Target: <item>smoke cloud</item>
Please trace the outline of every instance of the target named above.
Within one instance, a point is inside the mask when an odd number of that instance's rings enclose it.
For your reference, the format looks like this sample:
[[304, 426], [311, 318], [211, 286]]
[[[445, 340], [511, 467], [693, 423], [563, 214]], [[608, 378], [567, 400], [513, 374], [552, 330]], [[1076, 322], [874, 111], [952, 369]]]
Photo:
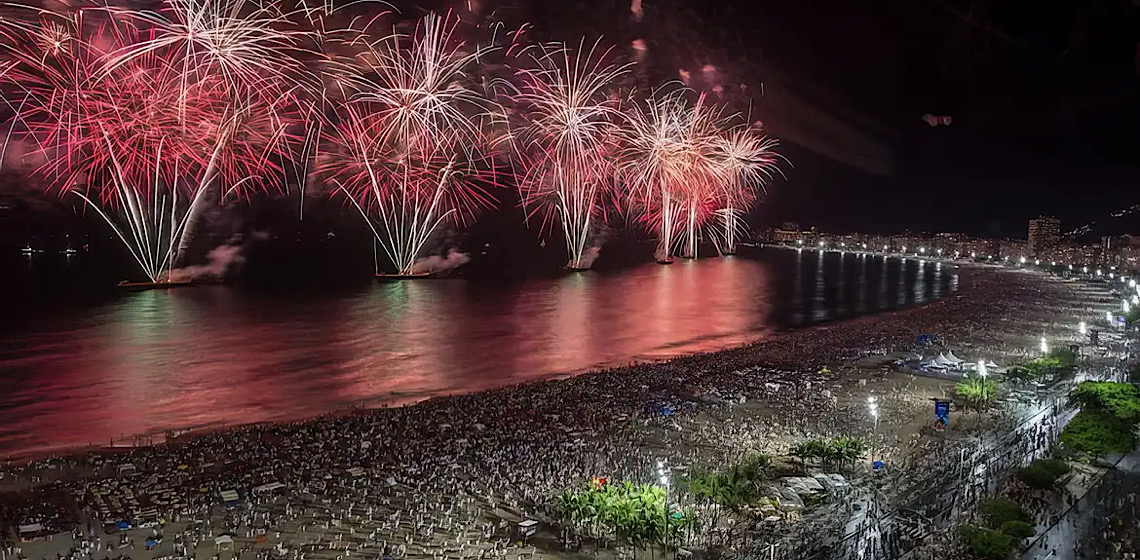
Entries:
[[[243, 265], [245, 261], [244, 252], [245, 246], [240, 235], [231, 239], [225, 244], [216, 247], [206, 254], [207, 263], [203, 265], [196, 265], [173, 269], [170, 273], [171, 282], [214, 281], [223, 281], [230, 271]], [[268, 234], [264, 232], [253, 232], [251, 239], [260, 240], [268, 238]]]
[[593, 264], [600, 255], [601, 247], [599, 244], [598, 246], [594, 246], [587, 249], [583, 252], [579, 265], [582, 268], [591, 268]]
[[435, 255], [419, 259], [412, 265], [411, 274], [426, 274], [437, 273], [453, 269], [463, 265], [470, 261], [469, 255], [455, 250], [450, 250], [446, 257]]

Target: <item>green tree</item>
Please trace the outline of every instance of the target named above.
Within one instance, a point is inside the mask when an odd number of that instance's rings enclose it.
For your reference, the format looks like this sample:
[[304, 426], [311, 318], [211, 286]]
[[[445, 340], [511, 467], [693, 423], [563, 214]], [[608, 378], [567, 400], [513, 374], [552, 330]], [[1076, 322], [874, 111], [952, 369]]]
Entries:
[[998, 395], [997, 384], [994, 380], [983, 379], [979, 377], [971, 377], [960, 382], [955, 385], [955, 392], [959, 401], [963, 403], [967, 407], [980, 410], [988, 408], [996, 401]]
[[1128, 453], [1132, 451], [1136, 442], [1133, 426], [1111, 413], [1094, 409], [1081, 410], [1066, 426], [1059, 437], [1064, 450], [1069, 453], [1098, 457], [1113, 453]]
[[1018, 504], [1010, 499], [1000, 497], [988, 500], [982, 503], [979, 509], [982, 516], [991, 527], [999, 527], [1009, 521], [1015, 521], [1028, 522], [1032, 520], [1027, 512]]
[[1132, 424], [1140, 422], [1140, 389], [1131, 384], [1125, 383], [1094, 381], [1086, 381], [1079, 384], [1070, 396], [1071, 400], [1083, 409], [1094, 409], [1109, 412], [1125, 422]]
[[1005, 560], [1011, 555], [1016, 545], [1015, 538], [997, 531], [973, 525], [965, 525], [961, 528], [960, 533], [967, 548], [973, 557], [982, 560]]
[[1000, 532], [1021, 541], [1034, 535], [1035, 531], [1034, 527], [1030, 523], [1021, 521], [1007, 521], [1000, 526]]
[[1054, 459], [1040, 459], [1017, 471], [1017, 477], [1031, 488], [1046, 490], [1055, 488], [1059, 479], [1069, 472], [1070, 468], [1065, 462]]

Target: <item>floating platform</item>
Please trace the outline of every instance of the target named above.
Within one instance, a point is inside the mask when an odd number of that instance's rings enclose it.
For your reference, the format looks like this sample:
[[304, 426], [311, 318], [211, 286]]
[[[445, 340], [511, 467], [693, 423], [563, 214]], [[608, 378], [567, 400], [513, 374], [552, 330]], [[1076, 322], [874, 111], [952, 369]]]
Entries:
[[590, 267], [575, 267], [566, 265], [568, 266], [563, 266], [563, 270], [571, 273], [586, 272], [590, 270]]
[[127, 290], [133, 290], [137, 291], [159, 289], [170, 289], [188, 287], [196, 285], [190, 281], [166, 282], [132, 282], [122, 281], [116, 287]]
[[656, 264], [669, 265], [674, 264], [675, 261], [671, 258], [667, 259], [656, 259]]
[[381, 282], [410, 280], [434, 278], [438, 276], [434, 273], [398, 274], [376, 273], [375, 278]]

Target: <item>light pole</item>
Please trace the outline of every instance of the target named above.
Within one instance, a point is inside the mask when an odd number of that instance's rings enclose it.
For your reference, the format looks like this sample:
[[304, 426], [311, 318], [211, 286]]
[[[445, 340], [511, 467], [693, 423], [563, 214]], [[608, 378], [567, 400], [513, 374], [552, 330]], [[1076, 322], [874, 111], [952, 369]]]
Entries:
[[987, 402], [988, 385], [986, 381], [988, 373], [988, 371], [984, 358], [980, 358], [978, 364], [978, 372], [982, 379], [982, 390], [983, 402]]
[[1083, 336], [1087, 334], [1087, 327], [1085, 322], [1081, 321], [1079, 324], [1079, 333]]
[[879, 419], [878, 415], [876, 399], [874, 396], [868, 396], [868, 405], [870, 413], [873, 419], [873, 429], [871, 451], [871, 455], [872, 467], [874, 467], [875, 457], [875, 450], [877, 435], [877, 428]]
[[669, 509], [669, 493], [670, 487], [666, 469], [663, 461], [659, 459], [657, 462], [657, 473], [661, 484], [665, 490], [665, 495], [663, 507], [664, 520], [663, 535], [662, 539], [664, 550], [664, 554], [668, 555], [669, 520], [670, 522]]
[[1043, 355], [1044, 354], [1048, 354], [1049, 350], [1049, 348], [1045, 337], [1043, 335], [1040, 340], [1040, 349]]

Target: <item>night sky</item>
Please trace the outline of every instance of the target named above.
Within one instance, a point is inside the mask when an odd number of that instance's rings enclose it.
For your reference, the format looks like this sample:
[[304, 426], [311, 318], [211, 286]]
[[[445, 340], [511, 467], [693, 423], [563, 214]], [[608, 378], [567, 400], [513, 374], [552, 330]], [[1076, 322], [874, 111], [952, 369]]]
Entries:
[[[642, 0], [643, 21], [631, 21], [629, 0], [554, 2], [534, 0], [480, 0], [475, 9], [485, 18], [498, 18], [512, 25], [530, 22], [535, 40], [605, 40], [622, 50], [636, 37], [647, 41], [653, 85], [678, 78], [681, 69], [698, 74], [703, 65], [714, 65], [733, 110], [748, 113], [781, 140], [787, 178], [770, 186], [768, 199], [754, 210], [753, 223], [764, 228], [789, 221], [833, 231], [959, 231], [988, 236], [1025, 236], [1025, 220], [1041, 213], [1058, 215], [1066, 231], [1140, 201], [1134, 190], [1140, 182], [1140, 98], [1137, 94], [1140, 6], [1130, 1], [1047, 2], [975, 0], [798, 0], [794, 2], [723, 0]], [[469, 0], [444, 0], [400, 7], [410, 18], [427, 8], [466, 9]], [[29, 198], [17, 178], [7, 177], [0, 202]], [[272, 207], [243, 210], [241, 214], [263, 216], [257, 227], [274, 226]], [[952, 116], [952, 125], [932, 127], [921, 120], [925, 113]], [[518, 211], [506, 208], [491, 222], [517, 220]]]
[[[814, 89], [840, 98], [893, 133], [886, 141], [896, 161], [892, 172], [878, 176], [817, 160], [809, 143], [786, 147], [795, 164], [787, 185], [777, 185], [762, 215], [770, 219], [794, 219], [832, 229], [913, 229], [918, 231], [963, 230], [974, 234], [1024, 236], [1025, 220], [1041, 212], [1058, 215], [1067, 230], [1137, 202], [1140, 113], [1136, 88], [1139, 8], [1131, 2], [1095, 1], [1075, 3], [932, 0], [849, 3], [826, 0], [774, 4], [759, 17], [784, 32], [757, 37], [767, 55], [786, 72], [808, 71]], [[951, 126], [930, 127], [920, 119], [926, 113], [952, 116]], [[863, 126], [869, 136], [880, 127]]]
[[[1140, 183], [1140, 97], [1136, 82], [1140, 65], [1140, 2], [1096, 0], [1069, 3], [979, 0], [800, 0], [793, 2], [725, 0], [642, 0], [643, 20], [637, 24], [630, 16], [630, 0], [551, 2], [532, 0], [482, 1], [481, 10], [506, 20], [532, 22], [536, 39], [602, 38], [620, 47], [639, 37], [647, 41], [654, 82], [678, 79], [680, 69], [696, 75], [705, 63], [714, 65], [727, 92], [744, 83], [748, 89], [726, 97], [734, 110], [749, 113], [783, 142], [787, 182], [778, 181], [753, 216], [758, 227], [791, 221], [835, 231], [958, 231], [987, 236], [1025, 236], [1026, 220], [1042, 213], [1061, 217], [1065, 231], [1097, 219], [1103, 232], [1124, 233], [1140, 223], [1106, 224], [1107, 214], [1140, 202], [1135, 190]], [[931, 127], [921, 119], [927, 113], [953, 117], [952, 125]]]

